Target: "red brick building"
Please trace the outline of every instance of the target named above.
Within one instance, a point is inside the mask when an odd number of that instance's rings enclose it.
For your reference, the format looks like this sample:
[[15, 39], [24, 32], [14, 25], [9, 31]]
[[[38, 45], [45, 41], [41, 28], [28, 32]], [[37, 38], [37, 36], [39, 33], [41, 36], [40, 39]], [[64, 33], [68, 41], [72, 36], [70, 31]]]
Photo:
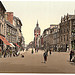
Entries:
[[7, 14], [7, 19], [12, 25], [13, 23], [13, 12], [6, 12]]
[[37, 46], [37, 39], [40, 35], [41, 30], [40, 29], [38, 22], [38, 20], [35, 28], [34, 31], [34, 39], [35, 49]]

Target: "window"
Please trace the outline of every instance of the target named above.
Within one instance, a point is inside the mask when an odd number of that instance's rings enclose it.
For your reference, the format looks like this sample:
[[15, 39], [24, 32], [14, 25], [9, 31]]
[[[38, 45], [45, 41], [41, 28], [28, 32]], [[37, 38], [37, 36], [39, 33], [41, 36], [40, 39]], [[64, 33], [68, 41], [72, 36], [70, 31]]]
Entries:
[[68, 33], [68, 29], [67, 27], [67, 31]]
[[64, 34], [65, 32], [65, 27], [64, 29]]
[[18, 20], [18, 24], [19, 26], [19, 22]]
[[65, 34], [64, 36], [64, 42], [65, 40]]
[[61, 43], [62, 41], [62, 35], [61, 37]]
[[62, 28], [61, 31], [60, 33], [62, 33]]
[[7, 32], [9, 32], [9, 28], [7, 24]]

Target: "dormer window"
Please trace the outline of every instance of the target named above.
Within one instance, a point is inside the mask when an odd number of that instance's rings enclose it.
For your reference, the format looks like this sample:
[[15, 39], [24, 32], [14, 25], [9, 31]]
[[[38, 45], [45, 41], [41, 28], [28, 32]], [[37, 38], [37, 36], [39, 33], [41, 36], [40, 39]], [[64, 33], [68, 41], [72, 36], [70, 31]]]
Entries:
[[19, 26], [19, 22], [18, 20], [18, 24]]

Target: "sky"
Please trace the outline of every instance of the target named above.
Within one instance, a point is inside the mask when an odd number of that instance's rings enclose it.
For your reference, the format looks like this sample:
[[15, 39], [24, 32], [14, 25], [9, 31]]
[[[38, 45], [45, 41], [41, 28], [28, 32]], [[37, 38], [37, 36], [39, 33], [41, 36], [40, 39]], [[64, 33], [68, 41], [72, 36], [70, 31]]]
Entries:
[[49, 25], [52, 24], [59, 24], [61, 19], [61, 16], [67, 15], [67, 13], [71, 15], [71, 14], [74, 15], [75, 5], [75, 1], [2, 1], [3, 4], [7, 11], [8, 12], [14, 12], [14, 16], [19, 17], [19, 18], [21, 21], [23, 26], [22, 27], [22, 33], [24, 37], [25, 41], [26, 45], [27, 44], [31, 41], [33, 41], [34, 37], [34, 29], [36, 26], [37, 21], [38, 19], [39, 26], [41, 30], [41, 36], [44, 30], [45, 29], [51, 26]]

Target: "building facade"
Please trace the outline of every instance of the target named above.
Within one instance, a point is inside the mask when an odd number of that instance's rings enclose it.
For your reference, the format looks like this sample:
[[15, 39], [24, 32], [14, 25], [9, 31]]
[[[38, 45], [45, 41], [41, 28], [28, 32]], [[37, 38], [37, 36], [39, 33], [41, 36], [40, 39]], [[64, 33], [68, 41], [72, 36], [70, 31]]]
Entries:
[[55, 50], [56, 44], [56, 36], [55, 38], [56, 34], [53, 32], [55, 32], [58, 26], [59, 25], [49, 25], [51, 26], [43, 31], [43, 36], [44, 48], [47, 49], [48, 48], [52, 50]]
[[49, 47], [54, 49], [52, 50], [59, 51], [71, 51], [72, 49], [75, 50], [75, 15], [71, 15], [67, 14], [67, 16], [61, 17], [61, 23], [58, 24], [60, 25], [50, 25], [50, 27], [44, 30], [43, 33], [44, 46], [45, 48]]
[[40, 29], [38, 22], [38, 20], [35, 28], [34, 31], [34, 39], [35, 49], [38, 45], [38, 41], [37, 40], [40, 35], [41, 30]]
[[59, 28], [57, 27], [55, 27], [55, 31], [53, 33], [53, 50], [55, 51], [59, 51], [60, 45], [60, 37]]
[[8, 42], [12, 43], [16, 43], [17, 41], [17, 31], [16, 26], [15, 28], [12, 24], [11, 25], [9, 21], [6, 21], [6, 38], [8, 41]]
[[[0, 35], [1, 37], [5, 37], [5, 14], [6, 10], [1, 1], [0, 2]], [[6, 45], [0, 38], [0, 46], [3, 50], [4, 47], [6, 47]]]
[[[20, 19], [16, 17], [14, 19], [13, 12], [6, 12], [6, 10], [1, 1], [0, 1], [0, 46], [2, 48], [3, 51], [5, 49], [6, 50], [7, 47], [8, 47], [8, 45], [12, 45], [9, 43], [16, 44], [16, 46], [18, 46], [19, 48], [22, 48], [22, 47], [19, 47], [23, 45], [24, 46], [24, 37], [22, 36], [21, 27], [22, 26], [21, 20]], [[18, 45], [18, 44], [20, 44]], [[21, 45], [21, 44], [23, 44]], [[20, 46], [19, 45], [20, 45]]]
[[14, 16], [13, 19], [13, 24], [17, 29], [17, 43], [22, 49], [22, 38], [23, 40], [21, 28], [22, 24], [21, 20], [17, 17]]
[[61, 16], [61, 23], [59, 24], [60, 26], [60, 46], [62, 51], [71, 51], [72, 49], [72, 41], [74, 41], [75, 40], [73, 36], [75, 35], [72, 35], [72, 32], [75, 28], [75, 15], [71, 15], [67, 14], [68, 15], [63, 17], [63, 19]]

